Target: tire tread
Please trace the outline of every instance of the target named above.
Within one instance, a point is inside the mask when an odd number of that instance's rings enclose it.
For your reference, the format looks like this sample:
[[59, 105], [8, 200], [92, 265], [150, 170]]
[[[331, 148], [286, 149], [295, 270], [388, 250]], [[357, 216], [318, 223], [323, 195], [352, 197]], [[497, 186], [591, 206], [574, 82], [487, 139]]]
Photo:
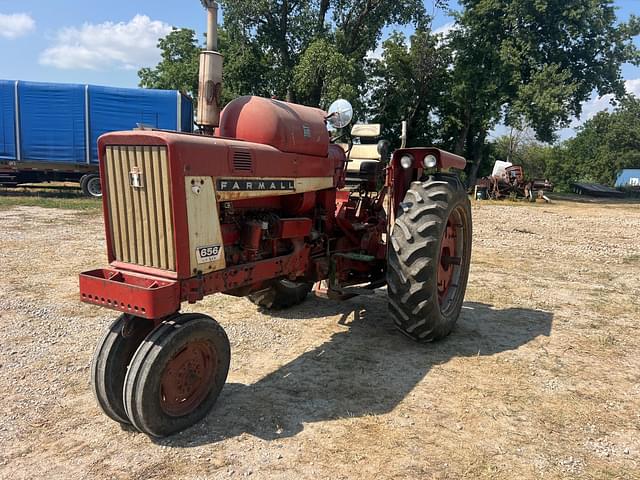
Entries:
[[[430, 177], [426, 182], [413, 182], [407, 192], [392, 232], [389, 253], [387, 281], [388, 285], [389, 307], [396, 325], [404, 334], [417, 341], [426, 342], [437, 340], [444, 337], [450, 333], [458, 317], [462, 302], [449, 317], [444, 317], [440, 310], [437, 293], [437, 263], [442, 235], [451, 211], [461, 204], [467, 213], [469, 242], [471, 238], [471, 221], [470, 202], [459, 180], [455, 177], [444, 175]], [[460, 291], [463, 298], [469, 269], [469, 258], [465, 258], [461, 275]]]

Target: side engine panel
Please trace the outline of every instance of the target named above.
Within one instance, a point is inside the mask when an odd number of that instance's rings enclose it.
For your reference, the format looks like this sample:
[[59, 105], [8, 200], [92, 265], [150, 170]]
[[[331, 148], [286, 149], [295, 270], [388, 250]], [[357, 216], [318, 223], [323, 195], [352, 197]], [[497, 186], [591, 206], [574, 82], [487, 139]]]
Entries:
[[[252, 266], [274, 259], [276, 273], [278, 258], [295, 256], [298, 267], [281, 269], [283, 277], [313, 281], [330, 277], [334, 253], [353, 256], [340, 259], [365, 275], [372, 261], [378, 262], [384, 256], [383, 235], [386, 223], [382, 205], [369, 193], [344, 191], [346, 155], [338, 145], [329, 145], [326, 158], [279, 152], [271, 146], [214, 137], [210, 138], [153, 131], [108, 134], [100, 139], [102, 162], [108, 250], [112, 266], [145, 274], [178, 279], [195, 279], [211, 274], [245, 270], [242, 291], [235, 291], [236, 280], [220, 291], [235, 294], [244, 294], [261, 286], [261, 279], [250, 284]], [[355, 282], [360, 276], [340, 279], [345, 283]], [[238, 174], [240, 169], [246, 169], [247, 174]]]
[[[109, 258], [111, 265], [143, 273], [181, 279], [217, 271], [259, 258], [268, 258], [292, 251], [294, 238], [304, 241], [311, 232], [308, 224], [314, 225], [321, 191], [334, 191], [343, 179], [345, 154], [330, 147], [328, 156], [322, 158], [280, 152], [269, 146], [225, 139], [152, 131], [109, 133], [100, 139], [101, 175], [105, 194], [103, 198]], [[261, 239], [272, 244], [256, 246], [256, 224], [269, 223], [261, 234]], [[238, 175], [238, 168], [246, 165], [249, 175]], [[236, 161], [237, 151], [242, 151], [245, 165]], [[330, 224], [332, 215], [330, 210], [324, 217]], [[304, 222], [287, 220], [307, 217]]]

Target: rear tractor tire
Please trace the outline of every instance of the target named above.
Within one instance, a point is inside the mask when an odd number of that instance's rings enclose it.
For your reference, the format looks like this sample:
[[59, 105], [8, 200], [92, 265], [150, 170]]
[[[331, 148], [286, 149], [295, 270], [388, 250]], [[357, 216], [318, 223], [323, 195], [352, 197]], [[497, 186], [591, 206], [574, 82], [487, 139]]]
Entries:
[[249, 295], [250, 301], [262, 308], [269, 310], [277, 310], [289, 308], [298, 305], [304, 301], [313, 287], [313, 283], [303, 282], [294, 282], [287, 280], [275, 280], [266, 288]]
[[216, 401], [226, 381], [230, 360], [230, 345], [226, 334], [220, 325], [212, 318], [201, 314], [181, 314], [163, 322], [148, 335], [135, 353], [125, 379], [124, 392], [124, 404], [127, 415], [133, 426], [142, 432], [154, 437], [165, 437], [190, 427], [206, 416]]
[[407, 192], [392, 230], [388, 264], [388, 285], [389, 307], [398, 328], [406, 335], [419, 342], [433, 341], [446, 337], [452, 330], [461, 311], [468, 279], [471, 255], [472, 225], [470, 202], [463, 186], [457, 177], [436, 174], [424, 182], [413, 182]]

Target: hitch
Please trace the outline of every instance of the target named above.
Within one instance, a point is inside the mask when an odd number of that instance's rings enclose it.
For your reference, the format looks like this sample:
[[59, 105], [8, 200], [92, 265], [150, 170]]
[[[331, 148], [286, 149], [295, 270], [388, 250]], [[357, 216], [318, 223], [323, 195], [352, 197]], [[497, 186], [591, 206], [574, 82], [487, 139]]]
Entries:
[[327, 281], [318, 282], [315, 288], [315, 292], [318, 296], [335, 300], [346, 300], [361, 295], [375, 295], [374, 290], [387, 284], [384, 278], [366, 284], [361, 283], [349, 285], [342, 285], [337, 272], [345, 272], [349, 271], [351, 266], [366, 264], [371, 265], [377, 259], [373, 256], [355, 253], [338, 253], [331, 256], [329, 274]]

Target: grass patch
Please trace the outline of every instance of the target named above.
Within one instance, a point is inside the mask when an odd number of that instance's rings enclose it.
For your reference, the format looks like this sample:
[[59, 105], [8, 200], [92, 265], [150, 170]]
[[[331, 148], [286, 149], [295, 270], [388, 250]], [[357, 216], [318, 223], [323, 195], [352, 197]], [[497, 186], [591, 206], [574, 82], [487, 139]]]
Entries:
[[602, 335], [598, 337], [598, 344], [603, 347], [611, 347], [615, 346], [618, 342], [616, 338], [610, 333], [605, 334], [607, 335]]
[[100, 199], [87, 198], [76, 192], [50, 190], [46, 191], [32, 189], [20, 191], [18, 190], [0, 189], [0, 211], [19, 206], [35, 206], [45, 208], [54, 208], [92, 212], [96, 212], [100, 211], [102, 207], [102, 203]]
[[627, 256], [623, 259], [623, 263], [626, 264], [640, 263], [640, 254], [635, 254], [633, 255]]

